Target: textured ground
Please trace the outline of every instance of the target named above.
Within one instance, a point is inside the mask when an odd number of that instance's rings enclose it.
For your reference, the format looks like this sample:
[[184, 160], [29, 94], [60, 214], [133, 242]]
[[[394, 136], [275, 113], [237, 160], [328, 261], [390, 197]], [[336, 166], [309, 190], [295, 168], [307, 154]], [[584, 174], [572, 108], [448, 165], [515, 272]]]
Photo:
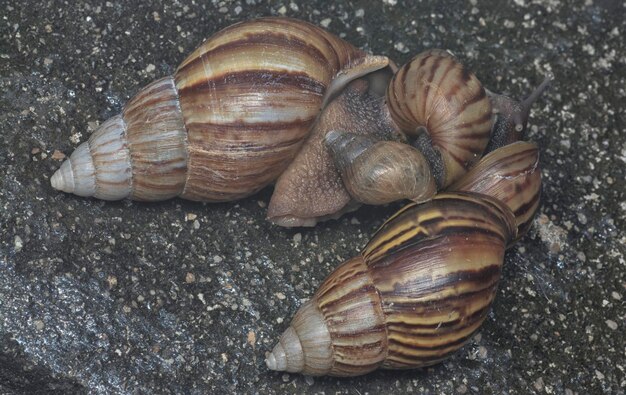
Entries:
[[[41, 393], [322, 393], [474, 393], [623, 394], [625, 385], [625, 272], [626, 56], [623, 2], [602, 0], [568, 2], [556, 0], [504, 2], [472, 0], [463, 7], [452, 1], [413, 2], [396, 0], [336, 2], [191, 1], [159, 2], [81, 2], [4, 0], [0, 6], [0, 312], [0, 394]], [[60, 164], [59, 151], [68, 154], [103, 120], [119, 112], [123, 103], [143, 84], [167, 74], [205, 38], [230, 23], [262, 15], [287, 15], [312, 21], [375, 53], [387, 55], [401, 63], [425, 48], [445, 47], [457, 54], [490, 89], [521, 96], [551, 71], [557, 77], [552, 89], [534, 109], [530, 137], [541, 145], [544, 182], [543, 206], [530, 234], [507, 254], [503, 280], [493, 309], [479, 333], [450, 361], [424, 371], [379, 372], [355, 379], [313, 378], [266, 371], [263, 360], [299, 305], [313, 294], [321, 280], [343, 259], [353, 255], [396, 206], [366, 209], [306, 231], [278, 229], [263, 220], [271, 190], [237, 203], [205, 205], [176, 200], [159, 204], [107, 203], [57, 193], [49, 185], [49, 177]]]

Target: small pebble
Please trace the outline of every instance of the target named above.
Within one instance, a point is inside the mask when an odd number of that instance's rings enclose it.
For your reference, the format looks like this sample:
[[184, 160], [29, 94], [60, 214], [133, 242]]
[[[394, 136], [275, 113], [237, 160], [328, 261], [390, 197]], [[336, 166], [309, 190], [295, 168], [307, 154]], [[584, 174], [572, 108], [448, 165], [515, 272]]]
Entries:
[[23, 242], [20, 236], [16, 235], [14, 239], [14, 247], [16, 252], [20, 252], [22, 250], [23, 246]]
[[251, 331], [249, 331], [247, 335], [247, 341], [254, 350], [255, 348], [256, 336], [255, 332]]
[[196, 280], [196, 278], [194, 274], [190, 272], [188, 272], [185, 277], [186, 284], [187, 283], [194, 283]]
[[394, 45], [394, 49], [401, 53], [408, 53], [409, 51], [409, 50], [405, 45], [403, 42], [396, 42]]
[[112, 275], [108, 275], [110, 276], [107, 276], [107, 282], [110, 289], [114, 288], [118, 283], [118, 281], [116, 277]]
[[51, 156], [52, 159], [55, 160], [59, 161], [65, 159], [66, 155], [62, 152], [58, 150], [54, 150], [53, 154]]
[[615, 330], [618, 328], [618, 324], [614, 321], [610, 320], [606, 320], [605, 322], [610, 329]]
[[43, 321], [39, 320], [35, 320], [34, 322], [35, 326], [36, 329], [40, 331], [44, 329], [45, 326]]

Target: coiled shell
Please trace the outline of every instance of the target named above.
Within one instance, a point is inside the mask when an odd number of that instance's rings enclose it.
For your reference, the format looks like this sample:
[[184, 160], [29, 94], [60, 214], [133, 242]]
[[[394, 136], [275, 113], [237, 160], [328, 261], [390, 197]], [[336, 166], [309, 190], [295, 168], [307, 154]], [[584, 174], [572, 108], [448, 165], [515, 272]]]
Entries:
[[[309, 23], [283, 18], [264, 18], [230, 26], [216, 34], [202, 45], [179, 66], [174, 76], [162, 79], [143, 89], [127, 104], [122, 115], [104, 123], [92, 136], [85, 147], [79, 148], [51, 179], [53, 187], [68, 192], [110, 200], [129, 198], [139, 200], [161, 200], [177, 196], [192, 200], [215, 201], [229, 201], [251, 195], [277, 178], [297, 153], [326, 100], [351, 80], [387, 65], [387, 58], [369, 56], [344, 41]], [[90, 178], [77, 180], [77, 176]]]
[[539, 206], [541, 190], [541, 171], [539, 165], [539, 151], [536, 144], [527, 142], [514, 142], [489, 153], [480, 160], [471, 170], [455, 183], [449, 187], [449, 190], [475, 192], [491, 196], [506, 204], [515, 216], [518, 229], [517, 234], [517, 240], [525, 235], [529, 229], [535, 214]]
[[266, 361], [269, 368], [312, 375], [352, 376], [367, 373], [378, 368], [399, 369], [432, 365], [444, 359], [463, 345], [478, 328], [484, 319], [494, 298], [501, 271], [505, 249], [516, 233], [515, 219], [509, 209], [501, 203], [484, 195], [455, 193], [438, 195], [430, 202], [407, 206], [386, 222], [370, 241], [361, 254], [343, 263], [325, 280], [311, 301], [302, 306], [296, 317]]
[[446, 188], [468, 170], [481, 156], [489, 140], [493, 119], [491, 104], [484, 89], [474, 74], [457, 61], [453, 56], [442, 50], [429, 50], [417, 56], [405, 65], [394, 76], [387, 91], [387, 103], [391, 116], [401, 130], [418, 137], [418, 147], [428, 158], [440, 188]]
[[408, 199], [418, 202], [430, 199], [437, 191], [434, 179], [431, 173], [429, 165], [423, 155], [410, 145], [393, 141], [377, 141], [369, 136], [365, 136], [333, 131], [326, 135], [326, 144], [333, 154], [336, 166], [342, 175], [343, 182], [352, 197], [362, 203], [376, 205], [384, 204], [403, 199]]

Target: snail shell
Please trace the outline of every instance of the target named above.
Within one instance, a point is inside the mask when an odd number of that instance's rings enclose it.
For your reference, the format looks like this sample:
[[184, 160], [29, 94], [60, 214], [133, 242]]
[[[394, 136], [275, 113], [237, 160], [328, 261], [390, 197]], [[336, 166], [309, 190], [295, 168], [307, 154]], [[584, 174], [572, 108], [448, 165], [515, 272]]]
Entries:
[[448, 186], [462, 175], [481, 157], [489, 140], [494, 118], [490, 101], [484, 89], [474, 74], [466, 68], [446, 51], [434, 49], [418, 55], [400, 69], [394, 76], [388, 88], [386, 100], [391, 117], [402, 131], [410, 135], [416, 136], [418, 147], [428, 160], [439, 187], [444, 188]]
[[228, 201], [250, 195], [277, 179], [298, 151], [326, 101], [350, 81], [389, 64], [385, 57], [370, 56], [320, 28], [305, 22], [284, 18], [264, 18], [230, 26], [207, 40], [180, 65], [174, 75], [152, 83], [142, 90], [125, 106], [123, 113], [102, 124], [85, 145], [79, 147], [51, 178], [52, 187], [62, 191], [109, 200], [128, 198], [147, 201], [161, 200], [179, 196], [187, 199], [209, 201]]
[[418, 202], [430, 199], [437, 191], [435, 182], [430, 170], [430, 166], [422, 154], [414, 148], [406, 144], [393, 141], [376, 141], [373, 137], [332, 131], [326, 135], [326, 143], [333, 155], [337, 167], [341, 174], [346, 188], [352, 197], [363, 204], [380, 205], [403, 199], [409, 199]]
[[315, 375], [351, 376], [365, 374], [378, 368], [398, 369], [428, 366], [440, 362], [467, 342], [484, 320], [494, 298], [501, 271], [505, 249], [516, 233], [515, 219], [509, 209], [498, 201], [485, 195], [466, 193], [445, 193], [426, 203], [407, 206], [386, 222], [365, 247], [361, 254], [343, 263], [324, 281], [313, 298], [302, 306], [272, 352], [267, 355], [266, 362], [269, 369]]
[[438, 363], [462, 346], [481, 325], [494, 298], [501, 271], [505, 249], [520, 237], [519, 231], [526, 232], [538, 205], [541, 182], [536, 144], [517, 142], [491, 152], [453, 186], [467, 192], [445, 192], [422, 204], [410, 204], [391, 217], [377, 232], [359, 255], [343, 263], [324, 281], [312, 299], [302, 306], [272, 352], [267, 355], [266, 363], [269, 369], [315, 375], [353, 376], [367, 373], [378, 368], [399, 369], [427, 366]]
[[489, 153], [480, 160], [471, 170], [455, 183], [448, 188], [453, 191], [465, 191], [481, 193], [491, 196], [506, 204], [515, 215], [518, 228], [516, 240], [526, 234], [530, 227], [535, 214], [539, 207], [541, 188], [541, 173], [539, 165], [539, 151], [536, 144], [527, 142], [514, 142]]

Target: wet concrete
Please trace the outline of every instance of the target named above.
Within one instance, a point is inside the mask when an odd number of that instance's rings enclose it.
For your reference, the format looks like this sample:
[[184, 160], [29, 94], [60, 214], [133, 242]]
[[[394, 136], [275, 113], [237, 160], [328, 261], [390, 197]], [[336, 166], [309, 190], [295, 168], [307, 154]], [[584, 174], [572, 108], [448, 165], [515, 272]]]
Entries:
[[[157, 1], [134, 5], [119, 2], [5, 1], [0, 7], [0, 331], [0, 393], [191, 393], [453, 393], [624, 394], [625, 380], [625, 193], [626, 139], [625, 135], [626, 59], [623, 1], [473, 1], [463, 6], [453, 2], [364, 1], [338, 2], [183, 1], [162, 5]], [[316, 378], [267, 371], [263, 359], [303, 300], [308, 299], [333, 267], [356, 252], [379, 225], [400, 206], [367, 208], [312, 229], [284, 230], [263, 220], [271, 190], [235, 203], [207, 205], [177, 200], [154, 204], [126, 202], [108, 203], [61, 194], [49, 187], [49, 178], [60, 162], [105, 119], [119, 112], [123, 103], [144, 84], [173, 71], [176, 65], [206, 37], [232, 23], [261, 15], [286, 15], [312, 21], [375, 53], [388, 55], [400, 64], [426, 48], [445, 47], [459, 56], [490, 89], [521, 96], [551, 71], [557, 78], [551, 90], [532, 111], [530, 138], [541, 145], [544, 182], [543, 205], [529, 235], [507, 254], [502, 283], [493, 309], [479, 333], [449, 361], [422, 371], [378, 372], [354, 379]]]

